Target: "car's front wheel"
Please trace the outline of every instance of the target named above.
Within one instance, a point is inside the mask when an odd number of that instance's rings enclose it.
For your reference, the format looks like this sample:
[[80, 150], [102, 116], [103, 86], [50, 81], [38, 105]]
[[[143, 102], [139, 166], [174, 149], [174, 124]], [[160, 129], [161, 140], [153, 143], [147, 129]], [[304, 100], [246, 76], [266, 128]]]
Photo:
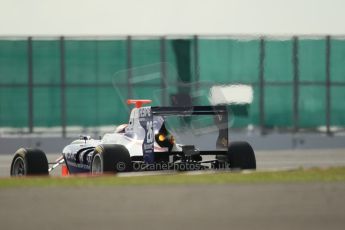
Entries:
[[44, 152], [38, 149], [30, 149], [22, 148], [18, 150], [17, 150], [11, 164], [11, 168], [10, 175], [13, 176], [39, 175], [48, 175], [48, 163], [47, 158]]

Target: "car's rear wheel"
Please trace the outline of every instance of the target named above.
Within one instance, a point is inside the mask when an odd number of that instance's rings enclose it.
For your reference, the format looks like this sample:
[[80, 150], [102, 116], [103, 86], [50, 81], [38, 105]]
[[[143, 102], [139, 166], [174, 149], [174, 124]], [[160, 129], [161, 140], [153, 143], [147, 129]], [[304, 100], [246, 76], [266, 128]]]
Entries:
[[91, 163], [91, 173], [94, 174], [106, 173], [125, 172], [132, 171], [132, 164], [129, 152], [128, 151], [125, 146], [121, 145], [115, 145], [103, 144], [105, 145], [100, 145], [95, 148], [92, 158]]
[[254, 151], [250, 144], [246, 142], [232, 142], [229, 146], [227, 156], [228, 156], [228, 160], [231, 169], [256, 169], [256, 160]]
[[98, 154], [95, 154], [92, 160], [91, 170], [92, 174], [98, 174], [103, 172], [103, 166], [102, 159], [101, 155], [97, 153]]
[[11, 164], [11, 168], [10, 175], [13, 176], [39, 175], [48, 175], [48, 161], [46, 156], [44, 152], [38, 149], [30, 149], [22, 148], [18, 150], [17, 150]]

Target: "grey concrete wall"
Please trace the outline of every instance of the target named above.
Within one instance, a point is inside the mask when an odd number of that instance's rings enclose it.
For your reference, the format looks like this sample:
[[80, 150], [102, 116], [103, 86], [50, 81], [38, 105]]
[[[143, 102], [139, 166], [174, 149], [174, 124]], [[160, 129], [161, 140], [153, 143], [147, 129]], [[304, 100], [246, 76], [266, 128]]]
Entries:
[[73, 139], [72, 138], [68, 138], [46, 137], [48, 138], [40, 137], [21, 137], [23, 138], [15, 137], [7, 137], [3, 138], [0, 138], [0, 154], [11, 154], [15, 152], [18, 148], [22, 147], [33, 148], [37, 148], [41, 149], [47, 153], [60, 153], [64, 147], [66, 145], [70, 143]]
[[[263, 135], [244, 132], [238, 132], [229, 134], [230, 141], [238, 141], [242, 140], [247, 141], [252, 145], [255, 150], [278, 150], [301, 149], [322, 149], [345, 148], [345, 135], [329, 136], [323, 134], [313, 133], [307, 133], [309, 134], [301, 133], [293, 134], [289, 133], [281, 134], [278, 133]], [[0, 138], [0, 154], [10, 154], [15, 152], [18, 148], [22, 147], [39, 148], [43, 150], [47, 153], [57, 153], [61, 152], [65, 145], [69, 144], [74, 138], [44, 137], [31, 137], [28, 136], [24, 137], [4, 137]]]

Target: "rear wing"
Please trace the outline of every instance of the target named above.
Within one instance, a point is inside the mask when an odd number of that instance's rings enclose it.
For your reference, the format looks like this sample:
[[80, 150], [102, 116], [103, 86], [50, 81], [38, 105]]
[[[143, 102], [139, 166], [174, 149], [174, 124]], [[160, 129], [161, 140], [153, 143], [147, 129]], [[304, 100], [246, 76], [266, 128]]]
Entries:
[[187, 107], [143, 107], [139, 108], [139, 119], [140, 125], [144, 128], [145, 132], [145, 136], [142, 147], [144, 159], [145, 163], [154, 163], [154, 142], [153, 119], [154, 116], [183, 116], [181, 117], [200, 115], [214, 115], [214, 121], [217, 126], [219, 130], [216, 146], [220, 149], [227, 149], [228, 145], [228, 114], [226, 106], [191, 106]]
[[227, 115], [227, 110], [226, 106], [192, 106], [188, 107], [151, 107], [152, 113], [155, 115], [163, 115], [167, 116], [168, 115], [187, 116], [196, 115]]

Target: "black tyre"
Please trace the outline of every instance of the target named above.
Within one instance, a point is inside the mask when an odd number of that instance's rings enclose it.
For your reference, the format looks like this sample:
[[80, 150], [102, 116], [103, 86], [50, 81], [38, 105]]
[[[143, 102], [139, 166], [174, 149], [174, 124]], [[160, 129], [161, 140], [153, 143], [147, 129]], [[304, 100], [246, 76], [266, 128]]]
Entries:
[[30, 149], [22, 148], [18, 150], [17, 150], [13, 158], [11, 165], [11, 173], [10, 171], [11, 176], [16, 176], [37, 175], [47, 175], [49, 174], [48, 169], [48, 163], [47, 158], [44, 152], [38, 149]]
[[132, 164], [129, 152], [128, 151], [125, 146], [121, 145], [117, 145], [103, 144], [105, 145], [100, 145], [95, 148], [92, 158], [91, 163], [91, 167], [90, 172], [93, 174], [105, 173], [126, 172], [132, 171]]
[[254, 152], [250, 144], [246, 142], [232, 142], [229, 147], [228, 150], [228, 159], [230, 166], [231, 169], [256, 169], [256, 160]]

